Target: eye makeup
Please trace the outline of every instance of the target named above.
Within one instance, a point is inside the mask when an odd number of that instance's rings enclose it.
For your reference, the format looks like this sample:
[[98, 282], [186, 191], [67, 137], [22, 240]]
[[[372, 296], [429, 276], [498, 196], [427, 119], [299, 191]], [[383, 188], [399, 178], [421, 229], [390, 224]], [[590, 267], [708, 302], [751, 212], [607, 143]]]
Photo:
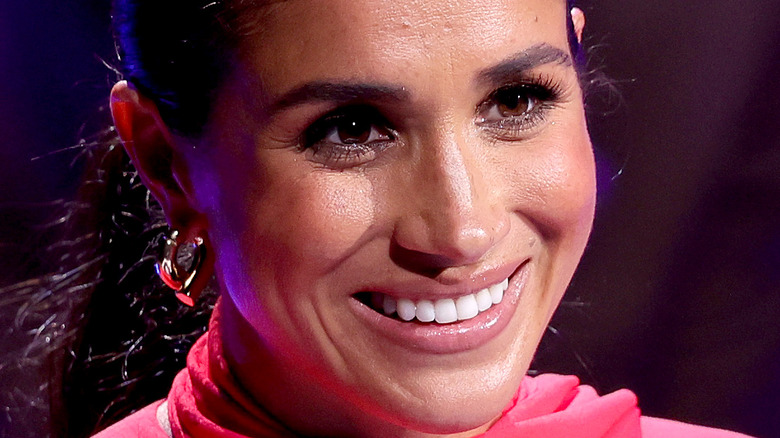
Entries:
[[349, 105], [334, 110], [317, 120], [306, 129], [301, 137], [300, 144], [301, 149], [309, 153], [312, 160], [330, 167], [345, 168], [359, 165], [370, 161], [376, 158], [378, 154], [391, 145], [396, 139], [396, 133], [386, 118], [382, 116], [376, 108], [368, 105]]
[[549, 112], [565, 100], [566, 92], [564, 86], [558, 78], [544, 74], [539, 74], [500, 86], [489, 94], [487, 98], [476, 107], [476, 124], [498, 139], [506, 141], [516, 141], [524, 139], [534, 134], [537, 128], [541, 127], [548, 118]]
[[[400, 133], [374, 104], [362, 103], [346, 103], [320, 117], [305, 128], [298, 141], [299, 149], [307, 154], [309, 159], [328, 168], [345, 169], [366, 164], [378, 158], [380, 154], [399, 140]], [[549, 118], [549, 113], [568, 98], [570, 88], [564, 75], [550, 72], [536, 73], [521, 71], [507, 73], [505, 82], [498, 85], [476, 106], [474, 124], [488, 135], [499, 141], [521, 141], [535, 135]]]

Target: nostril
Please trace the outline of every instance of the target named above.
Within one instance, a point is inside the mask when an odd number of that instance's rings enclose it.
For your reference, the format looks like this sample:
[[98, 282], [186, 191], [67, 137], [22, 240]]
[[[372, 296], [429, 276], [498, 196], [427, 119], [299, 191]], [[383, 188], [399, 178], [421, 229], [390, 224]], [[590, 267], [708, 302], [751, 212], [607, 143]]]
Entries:
[[409, 249], [397, 244], [393, 244], [390, 249], [390, 258], [396, 265], [408, 271], [430, 278], [436, 278], [445, 270], [453, 266], [452, 261], [446, 257], [434, 254]]
[[417, 240], [412, 241], [408, 236], [398, 236], [394, 238], [390, 248], [390, 256], [394, 263], [405, 269], [430, 278], [435, 278], [443, 271], [449, 268], [476, 264], [485, 259], [486, 255], [508, 234], [509, 227], [506, 221], [502, 220], [491, 227], [461, 227], [456, 230], [439, 230], [423, 235]]
[[392, 238], [391, 256], [397, 264], [413, 271], [429, 276], [435, 275], [437, 270], [477, 263], [481, 260], [510, 233], [511, 224], [510, 214], [505, 210], [485, 201], [467, 208], [443, 208], [433, 211], [433, 205], [419, 208], [399, 218], [394, 227]]

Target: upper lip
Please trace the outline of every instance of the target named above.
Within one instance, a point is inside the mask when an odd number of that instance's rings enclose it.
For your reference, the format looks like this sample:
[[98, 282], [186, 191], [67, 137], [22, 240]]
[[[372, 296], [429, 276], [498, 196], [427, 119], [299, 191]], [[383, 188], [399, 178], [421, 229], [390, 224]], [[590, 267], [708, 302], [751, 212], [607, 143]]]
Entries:
[[455, 298], [479, 291], [486, 288], [500, 283], [514, 274], [528, 259], [492, 265], [484, 264], [468, 273], [459, 276], [455, 275], [443, 275], [432, 278], [417, 275], [413, 275], [400, 279], [396, 279], [369, 284], [358, 292], [379, 292], [397, 299], [404, 298], [414, 300], [426, 299], [431, 300], [450, 298]]

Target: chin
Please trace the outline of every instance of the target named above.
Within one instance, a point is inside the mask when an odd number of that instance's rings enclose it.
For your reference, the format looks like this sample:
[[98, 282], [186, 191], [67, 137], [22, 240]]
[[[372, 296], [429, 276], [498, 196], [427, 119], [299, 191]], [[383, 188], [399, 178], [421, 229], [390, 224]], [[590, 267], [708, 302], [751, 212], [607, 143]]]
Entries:
[[510, 396], [506, 401], [492, 406], [487, 406], [477, 401], [470, 400], [463, 406], [457, 406], [462, 403], [428, 406], [402, 418], [399, 418], [396, 424], [408, 432], [402, 436], [412, 437], [418, 434], [446, 435], [462, 433], [472, 431], [476, 433], [483, 432], [500, 416], [507, 404], [512, 400]]
[[[431, 388], [422, 395], [410, 396], [387, 403], [381, 403], [386, 408], [395, 405], [395, 412], [386, 412], [391, 422], [408, 431], [404, 436], [416, 436], [415, 432], [421, 434], [454, 434], [471, 431], [478, 433], [488, 428], [502, 413], [512, 401], [519, 387], [523, 374], [515, 374], [484, 372], [478, 373], [462, 370], [455, 379], [449, 379], [445, 382], [435, 378], [428, 382], [427, 388]], [[502, 380], [499, 375], [506, 376]]]
[[[501, 408], [496, 412], [488, 413], [468, 413], [470, 414], [463, 413], [456, 415], [453, 419], [452, 413], [448, 412], [445, 416], [448, 418], [430, 418], [426, 424], [413, 425], [410, 429], [418, 431], [422, 433], [438, 435], [442, 435], [463, 433], [471, 431], [478, 433], [484, 432], [494, 422], [498, 419], [503, 410]], [[432, 423], [431, 420], [437, 420]]]

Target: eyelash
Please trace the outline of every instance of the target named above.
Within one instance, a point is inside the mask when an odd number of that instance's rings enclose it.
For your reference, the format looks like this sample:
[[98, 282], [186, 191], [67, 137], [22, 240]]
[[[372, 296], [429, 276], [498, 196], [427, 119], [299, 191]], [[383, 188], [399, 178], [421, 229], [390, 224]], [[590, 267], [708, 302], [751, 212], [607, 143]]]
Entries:
[[[316, 121], [304, 132], [300, 143], [303, 150], [311, 151], [312, 158], [316, 161], [334, 168], [355, 166], [370, 161], [377, 155], [392, 144], [396, 139], [395, 131], [387, 120], [375, 108], [365, 105], [354, 105], [340, 108], [328, 114]], [[341, 128], [348, 128], [347, 123], [369, 128], [368, 138], [360, 142], [335, 142], [333, 136], [339, 136]]]
[[[482, 103], [477, 106], [477, 125], [484, 128], [499, 139], [509, 141], [522, 139], [527, 136], [547, 118], [549, 111], [557, 106], [563, 99], [564, 91], [559, 81], [547, 76], [536, 76], [503, 86], [493, 91]], [[498, 101], [501, 93], [509, 93], [508, 96], [523, 97], [528, 105], [527, 109], [518, 115], [504, 115], [498, 120], [488, 120], [487, 115], [495, 111], [501, 112], [496, 107], [502, 103]], [[518, 105], [524, 103], [518, 99]]]
[[[302, 151], [309, 152], [314, 161], [333, 168], [347, 168], [357, 166], [374, 160], [382, 151], [391, 146], [397, 139], [396, 131], [385, 117], [374, 107], [367, 105], [350, 105], [335, 110], [316, 121], [305, 130], [299, 142]], [[504, 85], [496, 89], [481, 103], [476, 107], [477, 120], [476, 124], [500, 140], [517, 141], [529, 136], [533, 130], [544, 122], [550, 110], [556, 107], [563, 98], [564, 92], [560, 82], [551, 77], [539, 75]], [[522, 99], [528, 103], [528, 108], [519, 115], [506, 115], [496, 106], [502, 104], [499, 99], [513, 96], [518, 99], [517, 105], [523, 104]], [[347, 129], [357, 126], [356, 133], [365, 134], [368, 128], [368, 137], [351, 143], [344, 141], [342, 129]], [[490, 120], [488, 116], [495, 116], [495, 110], [501, 116], [496, 120]]]

